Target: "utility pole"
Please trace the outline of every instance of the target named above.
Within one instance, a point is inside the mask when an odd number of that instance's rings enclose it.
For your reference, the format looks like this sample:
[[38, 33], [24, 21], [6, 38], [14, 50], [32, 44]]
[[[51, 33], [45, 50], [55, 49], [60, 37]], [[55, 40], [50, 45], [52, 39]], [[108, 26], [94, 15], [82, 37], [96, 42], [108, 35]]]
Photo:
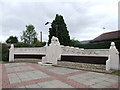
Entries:
[[40, 33], [40, 40], [42, 43], [42, 30]]

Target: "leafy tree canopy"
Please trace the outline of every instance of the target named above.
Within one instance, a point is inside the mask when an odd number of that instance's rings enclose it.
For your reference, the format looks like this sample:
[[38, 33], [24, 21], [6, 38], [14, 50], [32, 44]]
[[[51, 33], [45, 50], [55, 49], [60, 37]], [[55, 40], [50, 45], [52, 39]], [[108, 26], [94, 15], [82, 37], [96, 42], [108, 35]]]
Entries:
[[35, 30], [35, 27], [33, 25], [29, 25], [27, 26], [26, 24], [26, 29], [27, 30], [23, 31], [23, 35], [21, 36], [21, 40], [26, 44], [32, 45], [33, 44], [36, 42], [37, 42], [37, 34]]
[[18, 38], [16, 36], [14, 37], [15, 36], [10, 36], [6, 41], [6, 43], [17, 43], [18, 42]]

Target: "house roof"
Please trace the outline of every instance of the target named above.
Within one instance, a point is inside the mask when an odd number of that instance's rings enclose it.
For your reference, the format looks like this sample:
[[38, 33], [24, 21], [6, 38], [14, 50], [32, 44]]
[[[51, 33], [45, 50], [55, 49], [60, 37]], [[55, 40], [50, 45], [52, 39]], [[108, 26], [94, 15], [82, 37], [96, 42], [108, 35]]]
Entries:
[[104, 33], [92, 40], [91, 41], [91, 42], [95, 42], [106, 41], [116, 40], [120, 40], [120, 30], [116, 30], [118, 31], [115, 31]]

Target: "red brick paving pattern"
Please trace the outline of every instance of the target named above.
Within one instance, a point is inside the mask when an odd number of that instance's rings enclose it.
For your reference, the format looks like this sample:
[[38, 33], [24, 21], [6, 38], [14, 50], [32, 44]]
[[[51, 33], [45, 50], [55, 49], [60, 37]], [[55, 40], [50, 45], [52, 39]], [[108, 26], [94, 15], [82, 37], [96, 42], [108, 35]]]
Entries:
[[5, 65], [2, 65], [2, 88], [10, 88], [8, 87], [10, 84], [8, 77], [8, 76]]
[[0, 64], [0, 90], [2, 89], [2, 64]]
[[[2, 75], [2, 79], [3, 77], [2, 81], [3, 85], [2, 83], [2, 88], [14, 88], [27, 85], [34, 84], [42, 82], [44, 82], [52, 80], [58, 80], [69, 85], [70, 85], [75, 88], [92, 88], [87, 85], [85, 85], [81, 83], [75, 81], [67, 78], [67, 77], [79, 74], [85, 73], [88, 71], [81, 71], [73, 72], [66, 74], [62, 75], [49, 71], [49, 69], [46, 69], [37, 64], [28, 64], [26, 65], [29, 66], [30, 66], [35, 69], [31, 70], [27, 70], [19, 71], [10, 72], [6, 72], [6, 68], [11, 67], [12, 67], [27, 66], [25, 65], [19, 65], [7, 66], [3, 65], [2, 70], [3, 70]], [[10, 84], [9, 80], [7, 75], [11, 73], [26, 72], [32, 71], [34, 70], [38, 70], [50, 76], [50, 77], [38, 79], [31, 80], [18, 83], [12, 84]], [[108, 88], [114, 88], [118, 87], [118, 84], [114, 84], [116, 85], [109, 86]]]
[[[90, 86], [85, 85], [81, 83], [79, 83], [73, 80], [69, 79], [65, 77], [63, 76], [65, 75], [60, 75], [53, 72], [51, 72], [46, 69], [39, 67], [38, 66], [34, 64], [35, 65], [31, 64], [31, 66], [49, 75], [53, 77], [58, 80], [62, 81], [64, 83], [68, 83], [66, 84], [70, 85], [75, 88], [90, 88]], [[77, 73], [73, 74], [75, 73], [70, 73], [70, 76], [73, 75], [81, 73], [85, 73], [86, 72], [82, 71]], [[64, 76], [69, 76], [69, 74], [68, 74]]]

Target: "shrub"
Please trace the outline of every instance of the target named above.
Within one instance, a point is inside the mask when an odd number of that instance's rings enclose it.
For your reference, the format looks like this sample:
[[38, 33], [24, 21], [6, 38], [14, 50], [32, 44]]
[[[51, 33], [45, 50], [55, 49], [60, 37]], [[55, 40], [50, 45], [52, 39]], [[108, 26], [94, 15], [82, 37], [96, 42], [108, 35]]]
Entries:
[[2, 43], [2, 61], [9, 61], [9, 50], [8, 46], [4, 43]]
[[36, 43], [31, 46], [36, 47], [42, 47], [46, 45], [46, 42], [41, 42], [37, 41]]
[[80, 41], [72, 39], [71, 41], [70, 39], [70, 46], [76, 47], [80, 46], [81, 42], [80, 44]]
[[[89, 43], [83, 44], [76, 40], [71, 40], [71, 42], [70, 46], [72, 46], [86, 49], [109, 49], [110, 47], [110, 45], [112, 41], [99, 42], [93, 43]], [[120, 53], [120, 40], [115, 40], [112, 42], [115, 42], [116, 47]]]
[[[79, 46], [80, 48], [91, 49], [109, 49], [110, 47], [110, 45], [112, 41], [107, 41], [105, 42], [99, 42], [95, 43], [81, 44]], [[115, 41], [114, 40], [116, 47], [120, 53], [120, 40], [116, 40]]]
[[19, 42], [13, 45], [16, 47], [22, 47], [20, 48], [25, 47], [42, 47], [46, 45], [46, 42], [41, 42], [37, 41], [37, 42], [31, 45], [21, 42]]
[[22, 42], [17, 42], [19, 43], [14, 44], [14, 47], [30, 47], [30, 45]]

